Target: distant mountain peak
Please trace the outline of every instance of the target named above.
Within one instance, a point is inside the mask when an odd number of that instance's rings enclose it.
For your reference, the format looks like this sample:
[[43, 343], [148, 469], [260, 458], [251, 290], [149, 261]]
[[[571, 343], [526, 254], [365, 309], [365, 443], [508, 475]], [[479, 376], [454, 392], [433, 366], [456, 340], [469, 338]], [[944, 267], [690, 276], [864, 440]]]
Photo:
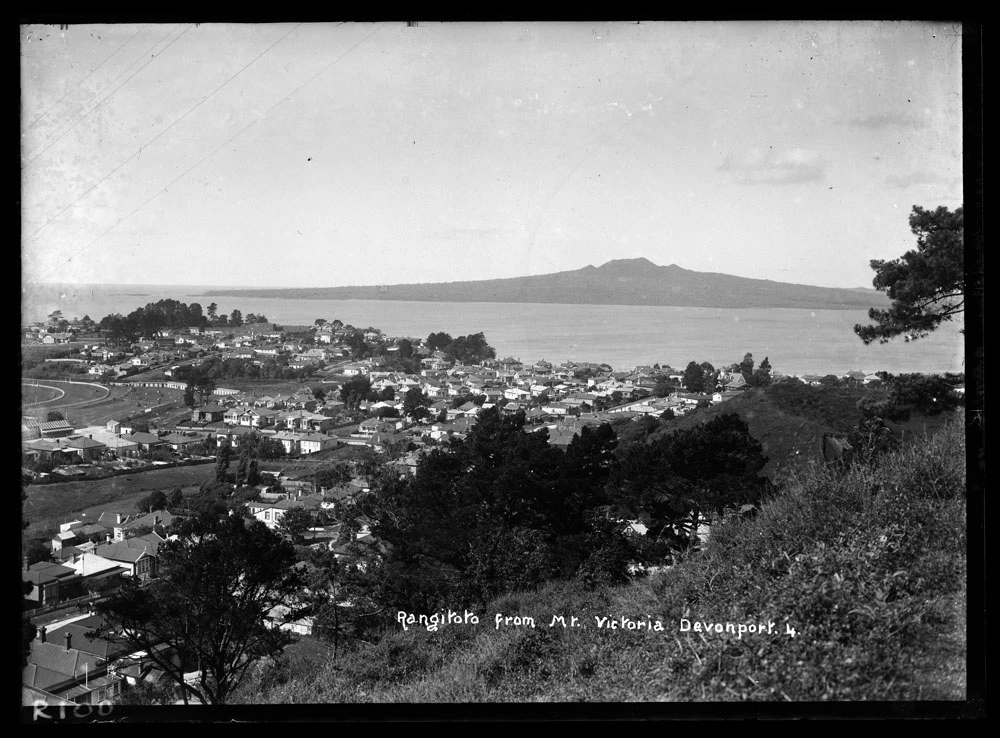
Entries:
[[658, 268], [658, 265], [643, 257], [639, 257], [628, 259], [616, 259], [607, 262], [600, 267], [602, 269], [612, 269], [617, 270], [626, 269], [630, 270], [635, 269], [641, 269]]

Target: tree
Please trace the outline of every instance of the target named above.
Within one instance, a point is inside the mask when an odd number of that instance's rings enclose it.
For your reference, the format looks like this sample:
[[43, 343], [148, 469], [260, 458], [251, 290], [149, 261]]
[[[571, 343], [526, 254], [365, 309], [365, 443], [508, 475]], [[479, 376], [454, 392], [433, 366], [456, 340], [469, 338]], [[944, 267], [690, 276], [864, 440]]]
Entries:
[[889, 391], [887, 399], [881, 403], [874, 403], [873, 407], [876, 414], [880, 414], [892, 421], [904, 421], [909, 419], [911, 413], [915, 411], [923, 415], [933, 416], [956, 409], [960, 404], [959, 398], [955, 393], [953, 387], [946, 378], [939, 375], [903, 374], [899, 375], [885, 375], [885, 383]]
[[198, 393], [203, 405], [212, 395], [216, 387], [215, 380], [205, 376], [199, 376], [191, 383], [192, 389]]
[[231, 453], [231, 445], [227, 437], [221, 443], [217, 451], [215, 478], [217, 482], [227, 482]]
[[350, 468], [346, 463], [340, 462], [329, 468], [323, 470], [316, 473], [314, 480], [317, 488], [321, 488], [328, 489], [345, 486], [349, 483], [352, 477]]
[[857, 465], [868, 466], [878, 457], [898, 447], [898, 441], [891, 429], [887, 427], [881, 417], [872, 416], [862, 418], [858, 425], [853, 428], [847, 439], [847, 447], [839, 460], [844, 466]]
[[911, 230], [917, 238], [917, 248], [892, 261], [872, 260], [869, 265], [875, 272], [873, 283], [875, 289], [886, 293], [892, 302], [888, 310], [871, 308], [868, 314], [874, 325], [856, 325], [854, 331], [866, 345], [873, 342], [888, 343], [892, 338], [902, 335], [905, 341], [926, 337], [943, 323], [964, 311], [965, 292], [963, 207], [959, 207], [953, 212], [942, 206], [933, 211], [914, 206], [909, 221]]
[[359, 375], [352, 378], [346, 382], [341, 386], [340, 393], [341, 399], [349, 409], [357, 409], [360, 403], [368, 398], [371, 391], [371, 383], [368, 377]]
[[195, 406], [195, 391], [192, 384], [188, 383], [185, 388], [183, 398], [184, 405], [192, 410]]
[[676, 386], [670, 378], [666, 376], [660, 376], [657, 380], [653, 393], [656, 397], [668, 397], [676, 388]]
[[175, 487], [171, 492], [167, 499], [167, 509], [172, 510], [177, 510], [183, 507], [184, 501], [183, 493], [180, 487]]
[[704, 388], [705, 379], [704, 374], [704, 368], [692, 360], [686, 367], [683, 378], [683, 385], [691, 392], [701, 392]]
[[[266, 617], [275, 606], [289, 603], [300, 583], [292, 568], [296, 558], [293, 547], [257, 520], [247, 526], [242, 518], [234, 515], [223, 521], [194, 527], [175, 541], [166, 542], [160, 555], [161, 576], [141, 588], [133, 577], [113, 596], [96, 607], [111, 629], [99, 635], [126, 646], [128, 652], [142, 651], [182, 689], [185, 703], [191, 695], [206, 704], [225, 704], [253, 663], [280, 651], [291, 639], [286, 632], [266, 625]], [[197, 681], [185, 682], [184, 673], [198, 670]]]
[[207, 308], [207, 315], [210, 323], [214, 325], [217, 319], [218, 304], [214, 303], [209, 304]]
[[242, 315], [240, 310], [234, 309], [231, 314], [229, 320], [229, 325], [236, 326], [240, 326], [243, 324], [243, 320]]
[[406, 393], [404, 397], [403, 410], [404, 415], [411, 417], [418, 421], [428, 416], [430, 412], [427, 408], [428, 400], [422, 391], [416, 387], [411, 387]]
[[148, 495], [140, 500], [136, 504], [136, 509], [142, 512], [148, 513], [152, 510], [162, 510], [167, 508], [168, 504], [168, 499], [166, 493], [161, 490], [155, 490]]
[[432, 352], [439, 350], [445, 350], [450, 346], [453, 340], [449, 334], [442, 332], [435, 333], [431, 332], [425, 342], [426, 348]]
[[64, 415], [60, 412], [56, 411], [49, 411], [47, 414], [47, 422], [60, 421], [65, 419]]
[[659, 437], [649, 443], [635, 444], [627, 448], [612, 476], [612, 488], [621, 514], [638, 517], [648, 528], [647, 537], [670, 548], [682, 548], [694, 541], [698, 523], [704, 516], [721, 515], [725, 509], [749, 503], [756, 504], [769, 492], [769, 483], [760, 475], [767, 461], [760, 443], [751, 436], [747, 425], [738, 415], [726, 413], [694, 428]]
[[305, 532], [314, 525], [314, 519], [312, 514], [303, 507], [288, 509], [281, 517], [277, 527], [278, 531], [288, 537], [292, 543], [300, 543]]
[[24, 551], [24, 555], [27, 559], [28, 566], [41, 561], [48, 561], [51, 557], [52, 553], [50, 540], [35, 538], [28, 545]]
[[744, 357], [739, 367], [744, 379], [748, 384], [752, 383], [754, 368], [754, 360], [751, 353], [748, 352]]

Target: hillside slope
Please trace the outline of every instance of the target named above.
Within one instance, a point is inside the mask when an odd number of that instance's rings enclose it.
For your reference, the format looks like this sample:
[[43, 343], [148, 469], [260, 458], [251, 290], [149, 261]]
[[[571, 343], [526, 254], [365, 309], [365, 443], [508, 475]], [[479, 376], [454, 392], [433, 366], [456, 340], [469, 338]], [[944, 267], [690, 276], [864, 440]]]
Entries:
[[[680, 430], [686, 430], [724, 414], [738, 414], [747, 424], [751, 435], [761, 443], [768, 461], [763, 473], [772, 478], [780, 468], [805, 462], [824, 463], [823, 438], [827, 435], [845, 437], [859, 421], [861, 414], [858, 403], [872, 391], [865, 388], [827, 388], [807, 386], [801, 383], [783, 382], [766, 387], [749, 390], [738, 397], [671, 421], [649, 434], [650, 439]], [[924, 416], [914, 411], [906, 422], [886, 422], [897, 437], [907, 442], [938, 432], [954, 415], [946, 412], [935, 416]]]
[[[966, 560], [964, 426], [959, 422], [867, 468], [855, 468], [844, 474], [817, 467], [797, 476], [751, 520], [736, 519], [714, 526], [708, 546], [672, 568], [624, 587], [588, 590], [576, 582], [553, 583], [537, 591], [508, 594], [477, 610], [480, 623], [404, 630], [397, 625], [376, 645], [360, 644], [356, 651], [338, 659], [290, 660], [261, 664], [240, 693], [241, 703], [404, 702], [731, 701], [962, 700], [966, 694], [964, 612]], [[535, 618], [535, 627], [496, 624], [495, 615]], [[722, 624], [723, 632], [695, 632], [694, 623]], [[597, 626], [597, 617], [627, 623], [616, 629]], [[578, 617], [578, 627], [564, 627], [552, 616]], [[627, 627], [628, 622], [660, 623], [663, 629]], [[738, 625], [761, 624], [764, 632], [736, 631]]]

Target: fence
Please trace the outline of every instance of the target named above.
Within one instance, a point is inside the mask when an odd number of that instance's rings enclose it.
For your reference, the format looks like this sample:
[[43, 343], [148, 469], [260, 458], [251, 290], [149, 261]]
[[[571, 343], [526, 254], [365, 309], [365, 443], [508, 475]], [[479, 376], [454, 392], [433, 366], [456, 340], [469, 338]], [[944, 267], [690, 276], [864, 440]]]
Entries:
[[31, 480], [33, 485], [40, 485], [78, 481], [91, 481], [103, 479], [110, 477], [134, 474], [181, 466], [188, 466], [214, 463], [215, 458], [202, 458], [158, 463], [154, 465], [121, 469], [102, 467], [96, 467], [103, 472], [99, 475], [70, 478], [62, 478], [50, 476]]

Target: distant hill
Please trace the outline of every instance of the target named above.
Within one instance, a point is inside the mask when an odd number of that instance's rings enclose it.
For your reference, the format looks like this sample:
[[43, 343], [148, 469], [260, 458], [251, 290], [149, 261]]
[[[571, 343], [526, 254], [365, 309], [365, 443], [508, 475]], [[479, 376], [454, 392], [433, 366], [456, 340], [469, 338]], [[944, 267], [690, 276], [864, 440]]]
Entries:
[[874, 290], [817, 287], [688, 270], [675, 265], [659, 266], [644, 258], [611, 260], [600, 267], [589, 265], [581, 269], [542, 275], [488, 280], [417, 284], [315, 288], [251, 289], [215, 290], [205, 296], [258, 297], [337, 300], [356, 299], [404, 301], [596, 304], [744, 308], [863, 309], [887, 304], [886, 296]]

